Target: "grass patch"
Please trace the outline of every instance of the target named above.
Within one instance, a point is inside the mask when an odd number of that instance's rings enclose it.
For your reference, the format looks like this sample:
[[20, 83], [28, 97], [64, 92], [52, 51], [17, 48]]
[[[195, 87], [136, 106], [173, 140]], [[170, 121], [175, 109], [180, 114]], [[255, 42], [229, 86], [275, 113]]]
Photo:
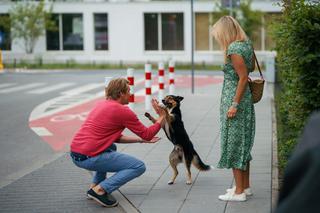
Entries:
[[[122, 69], [133, 68], [139, 70], [144, 70], [144, 64], [121, 64], [123, 63], [115, 64], [97, 64], [93, 63], [89, 64], [81, 64], [77, 63], [74, 61], [69, 60], [64, 63], [44, 64], [40, 61], [36, 63], [29, 63], [22, 61], [20, 63], [12, 64], [4, 64], [4, 67], [10, 69], [20, 68], [29, 69], [78, 69], [89, 70], [110, 69]], [[201, 64], [195, 64], [194, 67], [195, 70], [204, 70], [211, 71], [222, 70], [222, 67], [219, 65], [208, 65], [203, 63]], [[175, 68], [175, 69], [184, 70], [191, 70], [191, 64], [176, 63]], [[152, 64], [153, 69], [157, 69], [159, 65], [155, 64]]]

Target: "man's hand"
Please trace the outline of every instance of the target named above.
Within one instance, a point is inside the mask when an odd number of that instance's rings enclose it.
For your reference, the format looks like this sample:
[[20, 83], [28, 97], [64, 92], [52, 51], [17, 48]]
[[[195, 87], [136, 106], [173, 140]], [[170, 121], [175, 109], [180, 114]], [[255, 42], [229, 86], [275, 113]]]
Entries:
[[146, 140], [141, 141], [141, 143], [156, 143], [157, 142], [162, 138], [158, 137], [153, 137], [150, 141], [146, 141]]
[[159, 103], [154, 97], [151, 102], [154, 109], [159, 116], [157, 120], [155, 121], [157, 122], [163, 127], [165, 121], [166, 113], [166, 109], [165, 109], [160, 106], [159, 107]]
[[159, 105], [158, 99], [157, 101], [155, 98], [154, 99], [153, 97], [151, 102], [154, 109], [157, 114], [159, 115], [161, 108]]

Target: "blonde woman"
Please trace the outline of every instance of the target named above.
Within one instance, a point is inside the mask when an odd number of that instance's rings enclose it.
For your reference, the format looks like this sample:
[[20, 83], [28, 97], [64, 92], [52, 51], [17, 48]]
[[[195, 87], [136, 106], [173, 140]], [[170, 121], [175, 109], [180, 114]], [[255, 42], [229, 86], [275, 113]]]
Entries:
[[218, 163], [218, 168], [232, 168], [233, 174], [235, 181], [235, 185], [232, 189], [227, 189], [227, 193], [219, 196], [219, 199], [225, 201], [246, 201], [248, 195], [252, 195], [249, 182], [249, 174], [250, 162], [252, 158], [250, 154], [254, 140], [255, 130], [255, 113], [250, 90], [248, 86], [248, 74], [254, 70], [254, 61], [252, 44], [239, 24], [232, 16], [224, 16], [213, 25], [212, 34], [220, 46], [224, 53], [225, 64], [223, 69], [224, 75], [224, 80], [221, 98], [220, 112], [221, 132], [221, 157]]

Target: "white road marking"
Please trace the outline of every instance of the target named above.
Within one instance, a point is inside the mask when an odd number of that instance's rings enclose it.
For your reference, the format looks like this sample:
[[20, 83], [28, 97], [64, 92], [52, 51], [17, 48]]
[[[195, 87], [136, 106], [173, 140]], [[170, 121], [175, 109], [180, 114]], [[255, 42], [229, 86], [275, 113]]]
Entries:
[[4, 84], [0, 84], [0, 88], [1, 88], [12, 86], [16, 84], [14, 83], [2, 83]]
[[[74, 91], [71, 90], [63, 92], [62, 94], [66, 94], [68, 95], [63, 95], [52, 99], [45, 102], [37, 106], [31, 113], [29, 117], [29, 122], [38, 119], [48, 116], [50, 116], [54, 114], [71, 108], [91, 101], [105, 96], [105, 92], [104, 89], [103, 90], [94, 94], [75, 94], [80, 90]], [[134, 84], [138, 84], [144, 81], [144, 79], [138, 79]], [[104, 84], [99, 84], [99, 86], [104, 87]], [[141, 89], [141, 91], [145, 91], [145, 89]], [[81, 90], [84, 91], [84, 88]], [[61, 105], [58, 107], [56, 106]]]
[[0, 93], [6, 93], [15, 92], [28, 89], [41, 86], [45, 85], [45, 83], [30, 83], [32, 84], [20, 85], [22, 86], [17, 86], [10, 88], [8, 88], [0, 90]]
[[47, 129], [43, 127], [31, 127], [31, 128], [37, 135], [42, 136], [53, 136], [53, 134]]
[[78, 87], [74, 89], [62, 92], [61, 94], [66, 95], [74, 95], [86, 92], [100, 87], [103, 88], [104, 88], [104, 84], [98, 83], [91, 83], [93, 84], [89, 84], [79, 87]]
[[54, 91], [60, 89], [74, 85], [76, 83], [62, 83], [48, 87], [41, 88], [29, 91], [26, 93], [35, 94], [42, 94]]

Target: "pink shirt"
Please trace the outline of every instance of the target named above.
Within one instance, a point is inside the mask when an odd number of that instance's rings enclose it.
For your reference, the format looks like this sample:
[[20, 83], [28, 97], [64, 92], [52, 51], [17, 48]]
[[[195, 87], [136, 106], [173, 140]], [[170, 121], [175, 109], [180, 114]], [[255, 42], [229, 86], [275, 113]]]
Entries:
[[86, 120], [81, 127], [79, 131], [75, 135], [71, 144], [71, 151], [89, 156], [95, 156], [101, 153], [121, 137], [123, 130], [127, 128], [143, 139], [146, 140], [150, 140], [157, 134], [161, 127], [159, 123], [156, 123], [147, 128], [141, 123], [134, 112], [129, 108], [113, 100], [104, 100], [98, 102], [96, 106], [89, 114]]

